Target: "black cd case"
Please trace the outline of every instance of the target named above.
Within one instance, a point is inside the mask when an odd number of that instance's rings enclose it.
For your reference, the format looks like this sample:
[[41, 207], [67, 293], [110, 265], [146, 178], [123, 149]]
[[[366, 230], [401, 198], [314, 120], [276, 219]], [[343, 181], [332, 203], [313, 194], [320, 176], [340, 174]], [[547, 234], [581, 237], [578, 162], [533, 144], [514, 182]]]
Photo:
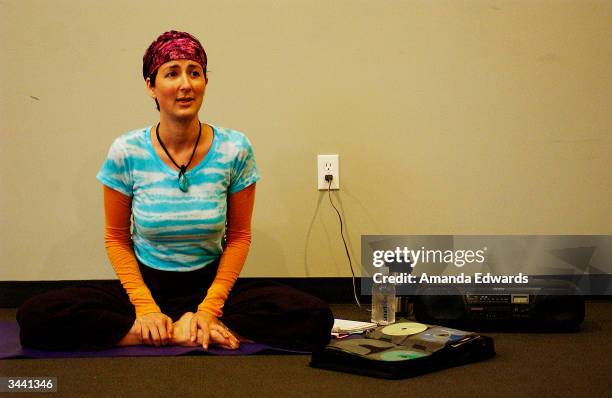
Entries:
[[420, 333], [409, 335], [395, 333], [403, 323], [390, 327], [379, 327], [363, 335], [334, 340], [323, 349], [313, 352], [310, 364], [312, 367], [358, 374], [387, 379], [398, 379], [407, 378], [446, 368], [462, 365], [495, 357], [493, 338], [475, 333], [434, 325], [426, 325], [427, 329]]

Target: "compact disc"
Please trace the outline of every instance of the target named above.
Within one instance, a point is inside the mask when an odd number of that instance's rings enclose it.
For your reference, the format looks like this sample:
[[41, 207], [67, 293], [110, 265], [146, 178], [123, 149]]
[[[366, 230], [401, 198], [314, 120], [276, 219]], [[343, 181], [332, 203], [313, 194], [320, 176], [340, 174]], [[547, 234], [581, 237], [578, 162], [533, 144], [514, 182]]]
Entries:
[[425, 353], [415, 351], [403, 350], [394, 350], [392, 351], [387, 351], [380, 354], [380, 358], [385, 361], [400, 361], [418, 358], [428, 355]]
[[357, 339], [348, 339], [340, 341], [335, 342], [331, 344], [334, 347], [346, 352], [362, 355], [374, 354], [395, 347], [395, 345], [391, 343], [380, 340], [359, 338]]
[[406, 336], [416, 334], [425, 331], [427, 328], [427, 326], [423, 324], [414, 322], [402, 322], [400, 323], [392, 324], [385, 327], [381, 330], [383, 334], [394, 336]]
[[385, 349], [394, 347], [395, 345], [389, 342], [373, 339], [359, 338], [354, 339], [349, 339], [342, 341], [342, 346], [360, 346], [365, 347], [369, 346], [379, 348], [383, 348]]

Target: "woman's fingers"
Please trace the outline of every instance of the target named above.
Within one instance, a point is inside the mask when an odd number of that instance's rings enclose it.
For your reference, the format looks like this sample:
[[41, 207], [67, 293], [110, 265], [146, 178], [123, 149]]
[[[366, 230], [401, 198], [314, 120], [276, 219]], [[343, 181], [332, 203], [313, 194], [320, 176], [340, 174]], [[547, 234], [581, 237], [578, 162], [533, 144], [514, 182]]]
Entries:
[[141, 331], [141, 340], [143, 344], [147, 345], [151, 345], [150, 335], [148, 326], [147, 324], [143, 322], [142, 324]]
[[155, 327], [150, 328], [150, 332], [151, 338], [153, 345], [157, 347], [161, 345], [161, 337], [157, 327], [153, 326]]
[[195, 342], [197, 339], [197, 335], [198, 329], [202, 331], [202, 347], [207, 350], [210, 338], [210, 331], [208, 323], [199, 317], [195, 316], [191, 319], [190, 328], [191, 342]]
[[[227, 349], [237, 349], [239, 346], [239, 341], [230, 331], [226, 326], [215, 318], [204, 314], [197, 314], [192, 317], [189, 327], [191, 343], [195, 343], [201, 336], [202, 340], [201, 343], [203, 348], [207, 349], [211, 343]], [[173, 324], [171, 318], [164, 314], [159, 313], [139, 319], [139, 324], [141, 328], [141, 339], [143, 344], [156, 346], [167, 345], [171, 340], [173, 332]]]
[[237, 348], [239, 347], [239, 341], [235, 336], [230, 333], [230, 336], [229, 341], [231, 346], [236, 349]]
[[146, 345], [153, 345], [155, 346], [166, 345], [168, 341], [168, 337], [164, 323], [146, 322], [141, 322], [141, 331], [142, 343]]
[[229, 339], [225, 338], [222, 334], [215, 329], [211, 331], [211, 342], [214, 342], [214, 344], [226, 349], [235, 349], [239, 347], [234, 346]]
[[222, 337], [222, 341], [217, 341], [222, 345], [227, 347], [225, 348], [230, 348], [234, 349], [239, 347], [239, 342], [237, 338], [231, 333], [227, 327], [220, 323], [216, 323], [211, 326], [211, 338], [213, 330], [221, 339]]
[[225, 325], [221, 325], [224, 327], [226, 334], [226, 336], [230, 342], [230, 343], [233, 347], [238, 348], [239, 344], [239, 341], [237, 337], [232, 333], [230, 331]]
[[210, 331], [210, 339], [211, 343], [217, 344], [220, 345], [229, 345], [229, 340], [226, 336], [225, 338], [224, 334], [217, 328], [212, 327]]
[[209, 343], [210, 339], [210, 332], [209, 325], [205, 322], [201, 322], [200, 328], [202, 331], [202, 345], [205, 350], [209, 349], [208, 348]]
[[168, 335], [168, 339], [172, 339], [174, 330], [173, 329], [173, 322], [171, 318], [170, 317], [166, 317], [166, 328]]
[[194, 317], [193, 317], [190, 322], [190, 339], [192, 343], [196, 341], [197, 335], [198, 326], [197, 319]]
[[143, 344], [148, 345], [160, 346], [161, 345], [167, 345], [172, 337], [173, 327], [172, 319], [163, 313], [149, 313], [137, 319], [141, 328], [141, 340]]
[[190, 322], [190, 339], [192, 343], [201, 340], [202, 348], [208, 349], [209, 344], [213, 344], [218, 345], [224, 348], [235, 349], [239, 347], [239, 341], [229, 330], [226, 326], [221, 323], [217, 318], [210, 314], [203, 312], [197, 312], [192, 318]]
[[232, 347], [237, 348], [239, 347], [239, 342], [238, 338], [233, 335], [231, 335], [230, 340], [230, 345], [231, 343]]
[[163, 321], [159, 321], [156, 325], [157, 326], [156, 330], [158, 331], [159, 338], [158, 345], [167, 345], [168, 341], [168, 336], [166, 328], [166, 324], [165, 319]]
[[228, 329], [223, 325], [221, 324], [217, 324], [217, 329], [222, 335], [225, 339], [230, 340], [232, 336]]

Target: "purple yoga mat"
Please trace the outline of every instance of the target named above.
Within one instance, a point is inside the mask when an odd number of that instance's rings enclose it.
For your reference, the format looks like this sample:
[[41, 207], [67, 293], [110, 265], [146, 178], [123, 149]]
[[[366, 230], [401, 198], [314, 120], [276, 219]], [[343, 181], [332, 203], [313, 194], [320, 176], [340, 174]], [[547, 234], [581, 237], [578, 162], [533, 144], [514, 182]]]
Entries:
[[138, 346], [116, 348], [98, 351], [80, 351], [66, 352], [44, 351], [26, 348], [22, 347], [19, 340], [19, 325], [15, 322], [5, 322], [0, 322], [0, 359], [35, 358], [54, 358], [103, 357], [113, 357], [128, 356], [132, 357], [141, 356], [177, 356], [191, 354], [236, 355], [246, 355], [270, 353], [279, 354], [310, 354], [310, 352], [290, 350], [272, 347], [264, 344], [254, 343], [242, 343], [239, 349], [233, 350], [211, 347], [207, 351], [200, 347], [192, 347], [170, 346], [160, 347]]

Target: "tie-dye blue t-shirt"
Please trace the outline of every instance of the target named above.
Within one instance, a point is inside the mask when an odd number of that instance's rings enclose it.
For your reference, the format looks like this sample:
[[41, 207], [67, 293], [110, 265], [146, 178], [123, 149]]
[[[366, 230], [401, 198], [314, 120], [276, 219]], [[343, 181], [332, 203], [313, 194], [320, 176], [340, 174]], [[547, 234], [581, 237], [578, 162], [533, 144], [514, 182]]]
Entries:
[[117, 138], [111, 146], [107, 157], [97, 177], [103, 184], [132, 198], [133, 229], [132, 238], [135, 254], [142, 263], [159, 270], [187, 271], [199, 269], [215, 261], [222, 253], [222, 241], [225, 231], [227, 196], [241, 190], [254, 183], [260, 178], [250, 142], [245, 135], [237, 131], [212, 125], [214, 134], [211, 146], [205, 158], [186, 173], [189, 183], [188, 192], [180, 191], [178, 184], [178, 172], [162, 161], [155, 151], [151, 139], [151, 127], [132, 131]]

